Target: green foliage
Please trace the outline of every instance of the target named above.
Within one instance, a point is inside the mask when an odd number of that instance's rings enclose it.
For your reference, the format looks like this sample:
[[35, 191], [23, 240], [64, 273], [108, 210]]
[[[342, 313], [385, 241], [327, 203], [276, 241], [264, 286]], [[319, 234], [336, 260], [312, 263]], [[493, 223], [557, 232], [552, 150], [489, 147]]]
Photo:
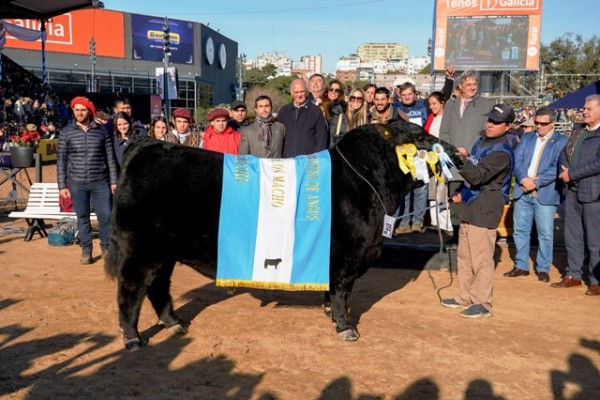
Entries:
[[[255, 86], [246, 91], [245, 102], [247, 106], [248, 114], [248, 118], [253, 119], [255, 118], [254, 106], [256, 98], [261, 95], [265, 95], [270, 97], [272, 101], [272, 110], [275, 114], [284, 104], [291, 102], [291, 98], [289, 95], [285, 96], [277, 89], [269, 86]], [[289, 93], [289, 84], [286, 89]], [[283, 78], [290, 78], [288, 77], [280, 77]]]
[[271, 79], [275, 76], [276, 72], [276, 66], [272, 64], [268, 64], [262, 68], [253, 68], [249, 69], [244, 72], [243, 81], [244, 86], [249, 88], [253, 86], [264, 86]]
[[570, 92], [576, 90], [585, 85], [598, 80], [600, 76], [592, 74], [600, 74], [600, 38], [595, 35], [590, 39], [586, 40], [580, 35], [576, 35], [572, 33], [567, 33], [562, 36], [554, 40], [548, 45], [542, 45], [540, 54], [541, 60], [548, 82], [553, 84], [555, 91]]
[[281, 76], [273, 79], [267, 82], [266, 87], [275, 91], [282, 97], [284, 102], [283, 104], [291, 102], [292, 98], [290, 94], [290, 87], [291, 83], [297, 76]]
[[207, 115], [211, 108], [210, 107], [206, 107], [198, 106], [194, 111], [194, 118], [197, 124], [198, 123], [206, 123], [207, 119]]

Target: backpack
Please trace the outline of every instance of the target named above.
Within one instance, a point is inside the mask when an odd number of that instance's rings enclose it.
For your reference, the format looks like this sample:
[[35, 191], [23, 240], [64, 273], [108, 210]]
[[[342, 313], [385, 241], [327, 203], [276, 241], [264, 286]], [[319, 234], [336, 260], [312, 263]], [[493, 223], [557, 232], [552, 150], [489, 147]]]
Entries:
[[63, 218], [57, 221], [53, 228], [49, 230], [48, 235], [48, 244], [51, 246], [65, 246], [74, 244], [78, 233], [77, 228], [77, 222], [75, 218]]

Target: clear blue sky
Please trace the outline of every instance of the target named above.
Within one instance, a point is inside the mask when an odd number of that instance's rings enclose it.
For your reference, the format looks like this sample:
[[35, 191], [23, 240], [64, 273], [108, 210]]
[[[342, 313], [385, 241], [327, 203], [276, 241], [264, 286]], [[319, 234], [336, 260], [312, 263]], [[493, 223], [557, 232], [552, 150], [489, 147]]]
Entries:
[[[410, 46], [410, 56], [425, 55], [432, 30], [434, 0], [305, 0], [296, 2], [268, 0], [259, 1], [243, 0], [177, 0], [167, 1], [145, 0], [103, 0], [105, 8], [127, 12], [200, 22], [206, 24], [238, 43], [240, 52], [246, 54], [248, 58], [255, 58], [260, 52], [279, 51], [297, 60], [300, 56], [310, 54], [322, 54], [325, 72], [333, 72], [339, 57], [356, 52], [358, 45], [367, 42], [398, 42]], [[547, 44], [567, 32], [579, 34], [588, 39], [598, 32], [597, 28], [600, 5], [599, 0], [543, 0], [542, 31], [542, 43]]]

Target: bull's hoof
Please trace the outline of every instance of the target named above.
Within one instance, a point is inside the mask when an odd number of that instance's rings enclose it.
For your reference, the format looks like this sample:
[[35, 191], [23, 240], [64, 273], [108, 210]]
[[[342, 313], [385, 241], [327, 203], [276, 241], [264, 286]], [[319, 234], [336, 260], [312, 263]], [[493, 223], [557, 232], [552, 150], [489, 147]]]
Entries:
[[181, 322], [178, 322], [170, 326], [169, 326], [165, 323], [159, 319], [158, 324], [159, 325], [165, 327], [170, 333], [177, 334], [183, 334], [187, 333], [187, 329], [185, 325]]
[[141, 348], [145, 346], [146, 343], [138, 337], [134, 338], [124, 338], [124, 344], [126, 349], [129, 350], [136, 350]]
[[170, 333], [183, 335], [184, 334], [188, 332], [186, 328], [181, 324], [177, 324], [167, 328]]
[[330, 306], [324, 306], [324, 312], [327, 317], [331, 318], [332, 316], [332, 310]]
[[354, 328], [350, 328], [339, 332], [337, 332], [337, 336], [344, 340], [344, 341], [353, 342], [358, 340], [360, 336], [359, 332]]

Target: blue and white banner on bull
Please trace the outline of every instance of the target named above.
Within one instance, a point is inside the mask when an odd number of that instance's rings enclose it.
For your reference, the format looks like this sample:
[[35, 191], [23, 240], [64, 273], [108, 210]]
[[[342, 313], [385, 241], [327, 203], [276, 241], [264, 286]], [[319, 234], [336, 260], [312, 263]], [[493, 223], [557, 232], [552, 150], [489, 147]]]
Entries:
[[222, 199], [220, 217], [218, 251], [217, 286], [232, 287], [247, 287], [286, 290], [306, 290], [325, 291], [329, 289], [329, 272], [331, 217], [331, 163], [328, 151], [323, 151], [315, 154], [288, 159], [260, 159], [253, 156], [225, 154]]

